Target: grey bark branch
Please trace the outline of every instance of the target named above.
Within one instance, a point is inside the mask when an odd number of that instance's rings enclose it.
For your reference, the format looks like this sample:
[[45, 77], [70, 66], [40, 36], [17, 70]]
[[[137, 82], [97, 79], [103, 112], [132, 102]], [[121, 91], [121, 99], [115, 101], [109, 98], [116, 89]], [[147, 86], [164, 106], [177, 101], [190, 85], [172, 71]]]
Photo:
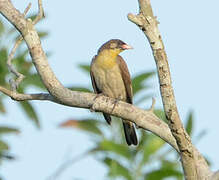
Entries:
[[[15, 90], [17, 89], [19, 85], [25, 77], [24, 75], [17, 71], [13, 65], [12, 64], [12, 60], [14, 57], [15, 53], [17, 49], [21, 43], [23, 39], [21, 35], [16, 41], [16, 43], [15, 43], [13, 48], [12, 48], [11, 52], [8, 57], [7, 64], [9, 71], [14, 74], [17, 78], [16, 80], [12, 79], [10, 79], [11, 90], [12, 89], [13, 91], [17, 91]], [[31, 7], [31, 3], [29, 3], [27, 7], [24, 11], [23, 15], [25, 16]]]
[[219, 170], [215, 172], [212, 176], [210, 180], [219, 180]]
[[[157, 68], [159, 78], [160, 90], [162, 98], [164, 109], [172, 134], [176, 140], [178, 147], [180, 151], [181, 160], [184, 171], [185, 179], [190, 180], [202, 180], [209, 178], [211, 174], [209, 170], [208, 166], [204, 158], [193, 145], [189, 136], [185, 130], [182, 123], [178, 112], [173, 89], [171, 83], [171, 78], [169, 66], [167, 57], [160, 33], [158, 27], [158, 22], [153, 14], [151, 5], [150, 0], [139, 0], [139, 15], [128, 14], [129, 20], [136, 24], [143, 32], [146, 36], [150, 44], [153, 53]], [[199, 163], [201, 159], [201, 164]]]
[[1, 92], [10, 97], [14, 100], [18, 101], [33, 100], [45, 100], [61, 104], [61, 103], [48, 93], [44, 93], [32, 94], [26, 94], [18, 93], [15, 91], [11, 91], [5, 88], [0, 86], [0, 92]]

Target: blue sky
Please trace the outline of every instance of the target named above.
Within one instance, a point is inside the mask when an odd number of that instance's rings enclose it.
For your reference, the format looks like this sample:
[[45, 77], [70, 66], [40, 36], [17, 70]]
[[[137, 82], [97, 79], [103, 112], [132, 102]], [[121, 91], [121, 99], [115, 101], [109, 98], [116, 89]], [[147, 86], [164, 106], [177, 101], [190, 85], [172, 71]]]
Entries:
[[[219, 125], [218, 110], [219, 93], [218, 77], [219, 73], [218, 68], [219, 64], [218, 57], [219, 28], [218, 21], [219, 12], [218, 10], [219, 2], [215, 0], [210, 0], [204, 3], [197, 0], [172, 1], [168, 0], [164, 1], [152, 0], [153, 10], [160, 23], [159, 27], [163, 38], [169, 61], [177, 104], [181, 118], [185, 119], [188, 112], [191, 108], [195, 114], [195, 135], [202, 130], [209, 132], [202, 140], [196, 144], [198, 149], [212, 162], [212, 169], [216, 171], [219, 167], [218, 150], [219, 148], [215, 141], [219, 134], [218, 129]], [[135, 25], [127, 20], [127, 13], [138, 13], [138, 5], [137, 0], [94, 0], [90, 1], [44, 1], [44, 7], [47, 17], [36, 28], [50, 31], [49, 37], [41, 42], [46, 51], [52, 52], [49, 62], [59, 80], [66, 86], [75, 85], [87, 85], [91, 86], [90, 79], [77, 68], [78, 63], [89, 63], [99, 47], [106, 41], [113, 38], [118, 38], [133, 46], [134, 50], [125, 52], [121, 55], [126, 59], [131, 75], [155, 69], [155, 65], [149, 45], [145, 36]], [[5, 138], [11, 146], [12, 152], [17, 156], [17, 160], [13, 162], [5, 162], [2, 167], [1, 174], [9, 180], [20, 179], [30, 179], [34, 180], [45, 179], [64, 161], [71, 157], [75, 157], [91, 147], [92, 143], [87, 135], [76, 130], [60, 130], [56, 126], [64, 120], [72, 118], [82, 118], [86, 114], [91, 114], [88, 110], [72, 108], [54, 104], [49, 102], [33, 102], [41, 119], [42, 129], [38, 131], [13, 100], [8, 97], [5, 101], [9, 113], [5, 116], [0, 116], [0, 124], [8, 124], [21, 128], [21, 134]], [[73, 165], [59, 179], [67, 179], [78, 178], [96, 180], [103, 179], [107, 170], [93, 158], [88, 157]], [[32, 2], [31, 12], [37, 12], [37, 0], [24, 1], [13, 0], [14, 5], [22, 12], [28, 3]], [[156, 107], [162, 107], [159, 91], [158, 79], [154, 78], [151, 83], [157, 102]], [[150, 107], [151, 101], [146, 102], [146, 107]], [[39, 91], [31, 89], [31, 93]]]

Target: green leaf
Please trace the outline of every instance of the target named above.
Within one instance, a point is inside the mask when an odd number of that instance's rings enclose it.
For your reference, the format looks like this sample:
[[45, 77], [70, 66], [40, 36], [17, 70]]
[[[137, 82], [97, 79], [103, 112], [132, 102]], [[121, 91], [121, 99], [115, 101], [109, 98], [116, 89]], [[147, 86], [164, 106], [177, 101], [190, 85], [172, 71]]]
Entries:
[[150, 180], [162, 180], [167, 177], [174, 177], [178, 179], [178, 178], [182, 178], [182, 173], [177, 170], [169, 169], [158, 169], [160, 170], [155, 170], [150, 172], [145, 175], [145, 179]]
[[156, 136], [152, 134], [149, 135], [148, 133], [147, 140], [147, 144], [146, 142], [145, 148], [143, 153], [144, 155], [142, 160], [142, 164], [146, 164], [144, 163], [148, 162], [149, 159], [151, 155], [155, 154], [156, 152], [162, 148], [165, 143], [161, 138], [159, 138]]
[[20, 54], [14, 58], [13, 63], [14, 61], [15, 66], [17, 71], [27, 76], [29, 76], [32, 65], [33, 66], [32, 62], [28, 62], [26, 59], [26, 52], [25, 52], [21, 54]]
[[192, 135], [193, 125], [193, 113], [191, 110], [188, 115], [186, 125], [186, 129], [187, 133], [191, 136]]
[[5, 29], [3, 24], [1, 20], [0, 21], [0, 36], [1, 36]]
[[101, 122], [93, 119], [86, 119], [84, 120], [70, 120], [66, 121], [59, 126], [62, 127], [70, 127], [77, 128], [84, 131], [95, 134], [100, 135], [102, 135], [102, 133], [98, 126]]
[[18, 129], [14, 128], [12, 128], [4, 126], [0, 126], [0, 135], [4, 134], [13, 133], [20, 133], [20, 131]]
[[35, 74], [31, 74], [26, 76], [24, 80], [22, 82], [21, 87], [23, 87], [23, 89], [30, 86], [31, 85], [32, 85], [43, 90], [45, 90], [45, 87], [42, 82], [39, 75], [36, 73]]
[[162, 160], [162, 169], [175, 169], [176, 170], [179, 166], [179, 162], [177, 161]]
[[139, 129], [139, 132], [141, 132], [141, 137], [140, 135], [138, 146], [137, 145], [136, 149], [139, 153], [142, 149], [144, 152], [144, 149], [147, 144], [148, 138], [148, 134], [149, 136], [151, 135], [144, 130], [143, 129]]
[[154, 110], [154, 114], [159, 118], [166, 122], [167, 122], [166, 116], [163, 110], [159, 109], [155, 109], [157, 110]]
[[36, 14], [32, 14], [32, 15], [27, 18], [30, 18], [33, 22], [34, 20], [35, 19], [37, 15]]
[[73, 86], [73, 87], [68, 88], [74, 91], [78, 91], [87, 92], [91, 92], [91, 90], [87, 88], [78, 86], [77, 88], [77, 86]]
[[122, 144], [118, 144], [113, 141], [108, 140], [104, 140], [102, 141], [101, 141], [99, 145], [93, 150], [98, 152], [98, 151], [102, 152], [105, 151], [111, 153], [118, 154], [116, 155], [123, 156], [125, 158], [131, 159], [132, 158], [132, 154], [128, 147], [126, 146], [128, 145]]
[[134, 77], [132, 80], [133, 90], [133, 94], [135, 94], [144, 89], [148, 88], [148, 86], [144, 85], [144, 82], [149, 79], [149, 78], [155, 74], [154, 71], [153, 72], [149, 72], [143, 73]]
[[207, 133], [207, 131], [206, 130], [202, 130], [202, 131], [198, 133], [198, 134], [194, 139], [194, 140], [196, 143], [195, 144], [203, 138]]
[[41, 31], [39, 32], [38, 33], [39, 37], [42, 38], [46, 38], [44, 37], [48, 36], [48, 32], [45, 32]]
[[0, 112], [2, 113], [6, 113], [6, 112], [1, 96], [0, 98]]
[[130, 170], [124, 166], [118, 161], [114, 159], [112, 159], [108, 157], [107, 157], [103, 159], [103, 161], [109, 168], [108, 176], [109, 174], [109, 176], [114, 178], [117, 177], [123, 177], [127, 180], [132, 180], [131, 173], [130, 175]]
[[1, 140], [0, 141], [0, 152], [4, 151], [9, 150], [9, 148], [8, 144]]
[[14, 156], [4, 153], [0, 152], [0, 159], [3, 158], [9, 160], [14, 160], [16, 158]]
[[0, 84], [4, 86], [6, 84], [5, 77], [8, 72], [8, 70], [6, 64], [8, 54], [6, 49], [4, 48], [2, 49], [0, 49]]
[[40, 125], [38, 117], [33, 107], [29, 102], [25, 101], [21, 102], [20, 103], [20, 104], [22, 108], [28, 117], [32, 120], [39, 129]]
[[79, 64], [79, 68], [84, 71], [88, 73], [90, 73], [90, 65], [84, 64]]

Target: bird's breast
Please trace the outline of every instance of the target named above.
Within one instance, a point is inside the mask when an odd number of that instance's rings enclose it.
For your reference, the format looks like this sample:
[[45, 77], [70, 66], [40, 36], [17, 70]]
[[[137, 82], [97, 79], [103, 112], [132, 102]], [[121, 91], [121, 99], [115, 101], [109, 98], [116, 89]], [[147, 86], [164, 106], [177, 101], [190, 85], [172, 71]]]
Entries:
[[119, 67], [117, 63], [112, 66], [107, 68], [101, 64], [95, 63], [92, 67], [92, 72], [93, 72], [97, 87], [104, 95], [121, 100], [126, 100], [126, 92], [125, 87], [120, 71]]

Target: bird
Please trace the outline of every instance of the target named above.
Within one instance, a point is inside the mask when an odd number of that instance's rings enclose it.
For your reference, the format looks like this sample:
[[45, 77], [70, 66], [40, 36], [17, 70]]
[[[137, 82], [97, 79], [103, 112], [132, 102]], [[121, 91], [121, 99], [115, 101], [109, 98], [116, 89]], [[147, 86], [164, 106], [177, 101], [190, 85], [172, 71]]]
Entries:
[[[98, 50], [97, 55], [94, 56], [91, 62], [90, 73], [92, 84], [94, 91], [97, 95], [99, 94], [116, 99], [115, 103], [119, 100], [132, 104], [133, 102], [133, 95], [131, 78], [126, 63], [123, 59], [119, 54], [125, 50], [132, 49], [132, 47], [121, 40], [117, 39], [111, 39], [102, 45]], [[138, 145], [137, 135], [136, 135], [134, 123], [125, 119], [122, 119], [124, 130], [125, 138], [128, 145]], [[111, 117], [108, 113], [103, 113], [104, 118], [109, 125], [111, 124]]]

